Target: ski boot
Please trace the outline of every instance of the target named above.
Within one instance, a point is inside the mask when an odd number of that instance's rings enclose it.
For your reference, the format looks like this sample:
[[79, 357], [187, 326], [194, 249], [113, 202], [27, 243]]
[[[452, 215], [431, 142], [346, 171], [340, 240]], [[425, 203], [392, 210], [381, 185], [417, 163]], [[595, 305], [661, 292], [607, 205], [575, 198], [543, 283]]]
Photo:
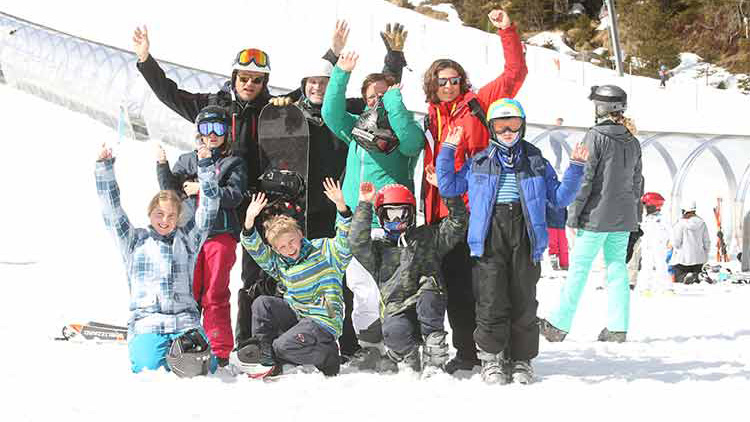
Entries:
[[349, 365], [356, 367], [360, 371], [374, 371], [380, 373], [398, 373], [398, 366], [386, 355], [383, 343], [368, 343], [356, 352], [349, 361]]
[[559, 261], [559, 257], [556, 255], [550, 255], [551, 266], [554, 271], [560, 271], [561, 269], [561, 267]]
[[249, 339], [230, 356], [230, 362], [238, 368], [242, 372], [246, 373], [250, 378], [257, 379], [262, 379], [280, 375], [282, 371], [282, 366], [275, 358], [271, 341], [254, 337]]
[[552, 342], [562, 342], [568, 333], [554, 326], [545, 319], [540, 319], [539, 322], [540, 332], [542, 336], [544, 336], [547, 341]]
[[443, 372], [448, 360], [448, 346], [446, 342], [447, 333], [444, 331], [435, 331], [425, 337], [422, 353], [422, 361], [423, 365], [422, 372], [422, 378], [427, 378], [439, 372]]
[[510, 383], [509, 375], [507, 369], [507, 363], [503, 352], [497, 353], [495, 354], [486, 352], [480, 349], [478, 355], [482, 365], [481, 372], [481, 376], [483, 381], [488, 384], [497, 384], [504, 385]]
[[407, 354], [402, 355], [392, 350], [388, 350], [386, 354], [391, 361], [396, 365], [400, 362], [403, 362], [408, 368], [417, 373], [421, 373], [422, 365], [419, 352], [419, 346], [416, 346], [406, 353]]
[[533, 383], [535, 381], [535, 377], [533, 369], [531, 365], [530, 360], [516, 360], [511, 363], [511, 373], [512, 381], [516, 383], [524, 384], [524, 385]]
[[445, 364], [444, 368], [445, 372], [449, 374], [453, 374], [458, 371], [471, 371], [477, 366], [481, 366], [481, 362], [476, 356], [472, 357], [463, 357], [457, 354], [456, 356], [451, 359]]
[[616, 342], [621, 343], [626, 341], [626, 332], [622, 331], [611, 331], [606, 328], [604, 328], [598, 336], [597, 340], [605, 342]]

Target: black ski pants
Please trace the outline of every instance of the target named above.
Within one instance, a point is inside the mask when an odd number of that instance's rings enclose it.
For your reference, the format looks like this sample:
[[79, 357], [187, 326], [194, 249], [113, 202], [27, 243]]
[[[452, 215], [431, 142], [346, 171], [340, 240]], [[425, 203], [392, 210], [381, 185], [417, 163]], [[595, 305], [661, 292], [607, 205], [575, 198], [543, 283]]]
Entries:
[[504, 351], [511, 360], [530, 360], [538, 355], [539, 341], [539, 329], [537, 323], [537, 314], [536, 285], [540, 277], [541, 267], [539, 263], [534, 263], [531, 256], [531, 245], [520, 203], [495, 204], [485, 244], [484, 254], [478, 261], [474, 269], [474, 280], [477, 296], [477, 327], [473, 337], [478, 347], [488, 353], [497, 353]]
[[680, 283], [684, 283], [685, 276], [689, 273], [694, 273], [696, 277], [702, 270], [703, 264], [687, 265], [677, 264], [673, 266], [675, 273], [675, 282]]
[[468, 244], [464, 240], [444, 257], [441, 267], [446, 285], [447, 295], [447, 314], [452, 333], [452, 344], [457, 351], [456, 355], [459, 359], [468, 360], [477, 360], [477, 354], [473, 334], [476, 327], [475, 304], [475, 299], [472, 282], [472, 268], [475, 262], [470, 256]]
[[253, 336], [262, 341], [271, 341], [275, 357], [279, 360], [298, 365], [313, 365], [326, 375], [332, 376], [338, 374], [340, 367], [339, 351], [335, 336], [325, 329], [317, 322], [309, 318], [298, 320], [294, 311], [284, 299], [272, 296], [260, 296], [252, 303]]
[[438, 292], [430, 291], [424, 291], [418, 298], [415, 307], [394, 315], [388, 315], [384, 317], [382, 328], [385, 345], [391, 350], [403, 356], [422, 343], [422, 338], [436, 331], [444, 331], [444, 324], [446, 304], [444, 296]]

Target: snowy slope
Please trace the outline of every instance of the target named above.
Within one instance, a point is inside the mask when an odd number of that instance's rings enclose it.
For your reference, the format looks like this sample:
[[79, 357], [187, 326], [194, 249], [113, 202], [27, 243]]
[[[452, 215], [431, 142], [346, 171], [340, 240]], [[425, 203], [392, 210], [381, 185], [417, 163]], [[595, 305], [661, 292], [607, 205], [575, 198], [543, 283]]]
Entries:
[[[474, 85], [481, 86], [496, 77], [503, 67], [502, 48], [497, 36], [474, 29], [432, 19], [381, 0], [243, 0], [237, 1], [219, 0], [209, 3], [193, 0], [185, 0], [178, 3], [135, 0], [124, 2], [99, 2], [88, 0], [53, 2], [29, 0], [3, 4], [2, 11], [79, 36], [130, 50], [133, 28], [144, 23], [149, 26], [154, 57], [205, 70], [227, 74], [236, 52], [245, 47], [258, 47], [270, 52], [272, 67], [271, 84], [294, 88], [299, 84], [302, 68], [326, 50], [336, 19], [348, 19], [352, 29], [347, 49], [362, 53], [360, 63], [353, 73], [349, 94], [357, 95], [360, 82], [366, 74], [381, 69], [385, 50], [379, 35], [387, 22], [402, 22], [409, 32], [405, 55], [412, 71], [405, 71], [403, 91], [407, 105], [413, 110], [424, 110], [424, 95], [421, 90], [423, 71], [437, 58], [450, 57], [460, 62], [467, 70]], [[750, 134], [750, 125], [710, 106], [720, 102], [730, 109], [747, 110], [750, 106], [750, 97], [694, 84], [674, 85], [665, 90], [657, 90], [658, 82], [654, 78], [634, 77], [618, 78], [613, 71], [576, 61], [569, 57], [541, 47], [528, 46], [526, 56], [530, 73], [518, 97], [523, 102], [530, 120], [537, 123], [550, 123], [561, 115], [570, 126], [588, 127], [592, 122], [591, 103], [586, 99], [590, 85], [612, 83], [620, 85], [629, 92], [630, 113], [642, 130], [734, 134]], [[218, 24], [222, 16], [229, 16], [229, 24]]]
[[[117, 251], [102, 222], [94, 190], [93, 163], [102, 141], [115, 145], [124, 207], [134, 224], [146, 225], [145, 204], [156, 189], [153, 144], [129, 141], [119, 145], [111, 130], [86, 118], [0, 84], [1, 112], [7, 122], [5, 137], [24, 143], [0, 165], [0, 179], [5, 180], [4, 205], [0, 210], [0, 261], [35, 261], [30, 265], [0, 265], [6, 300], [0, 310], [0, 357], [5, 364], [0, 371], [5, 398], [1, 413], [4, 421], [77, 421], [224, 420], [272, 418], [279, 421], [309, 419], [374, 421], [411, 419], [443, 421], [514, 418], [594, 420], [606, 415], [607, 420], [706, 418], [714, 416], [717, 408], [731, 415], [743, 415], [750, 376], [750, 286], [691, 286], [680, 295], [665, 297], [633, 297], [630, 342], [623, 344], [603, 344], [592, 341], [605, 322], [606, 294], [593, 288], [602, 274], [593, 273], [568, 342], [557, 344], [541, 343], [541, 355], [534, 361], [541, 381], [533, 386], [486, 387], [475, 372], [455, 379], [444, 374], [423, 383], [407, 372], [392, 376], [344, 372], [341, 376], [327, 380], [318, 374], [298, 374], [270, 384], [225, 375], [184, 381], [164, 372], [130, 374], [126, 346], [72, 344], [51, 340], [64, 322], [89, 320], [124, 323], [128, 316], [127, 286]], [[556, 303], [561, 278], [544, 277], [539, 284], [540, 316]], [[235, 293], [240, 279], [236, 266], [231, 287]], [[45, 125], [39, 125], [38, 116], [44, 116]]]

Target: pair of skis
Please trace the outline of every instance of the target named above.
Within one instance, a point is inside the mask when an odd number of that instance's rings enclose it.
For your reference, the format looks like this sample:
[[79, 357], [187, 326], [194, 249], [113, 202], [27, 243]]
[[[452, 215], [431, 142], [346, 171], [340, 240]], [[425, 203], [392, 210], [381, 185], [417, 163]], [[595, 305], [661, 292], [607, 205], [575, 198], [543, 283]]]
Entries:
[[719, 262], [728, 262], [729, 260], [726, 243], [724, 240], [724, 236], [721, 224], [721, 210], [722, 198], [718, 197], [717, 200], [717, 206], [713, 209], [717, 225], [717, 247], [716, 260]]

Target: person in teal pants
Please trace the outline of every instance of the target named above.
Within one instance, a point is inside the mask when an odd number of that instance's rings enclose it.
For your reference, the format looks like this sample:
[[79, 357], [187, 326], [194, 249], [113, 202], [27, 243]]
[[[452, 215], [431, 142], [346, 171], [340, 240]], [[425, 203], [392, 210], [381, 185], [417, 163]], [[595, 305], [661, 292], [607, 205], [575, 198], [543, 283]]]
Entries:
[[599, 251], [603, 250], [607, 274], [608, 314], [606, 326], [599, 335], [598, 340], [625, 342], [629, 320], [629, 302], [630, 294], [626, 261], [626, 255], [629, 232], [635, 230], [641, 217], [640, 201], [643, 191], [641, 148], [631, 121], [622, 115], [627, 107], [627, 94], [619, 87], [613, 85], [593, 86], [589, 98], [595, 103], [596, 115], [596, 125], [589, 130], [584, 139], [590, 156], [585, 166], [583, 182], [575, 201], [570, 205], [567, 225], [576, 229], [574, 248], [571, 256], [568, 277], [561, 289], [559, 304], [547, 318], [540, 320], [540, 332], [550, 342], [562, 341], [570, 330], [574, 316], [594, 259]]

